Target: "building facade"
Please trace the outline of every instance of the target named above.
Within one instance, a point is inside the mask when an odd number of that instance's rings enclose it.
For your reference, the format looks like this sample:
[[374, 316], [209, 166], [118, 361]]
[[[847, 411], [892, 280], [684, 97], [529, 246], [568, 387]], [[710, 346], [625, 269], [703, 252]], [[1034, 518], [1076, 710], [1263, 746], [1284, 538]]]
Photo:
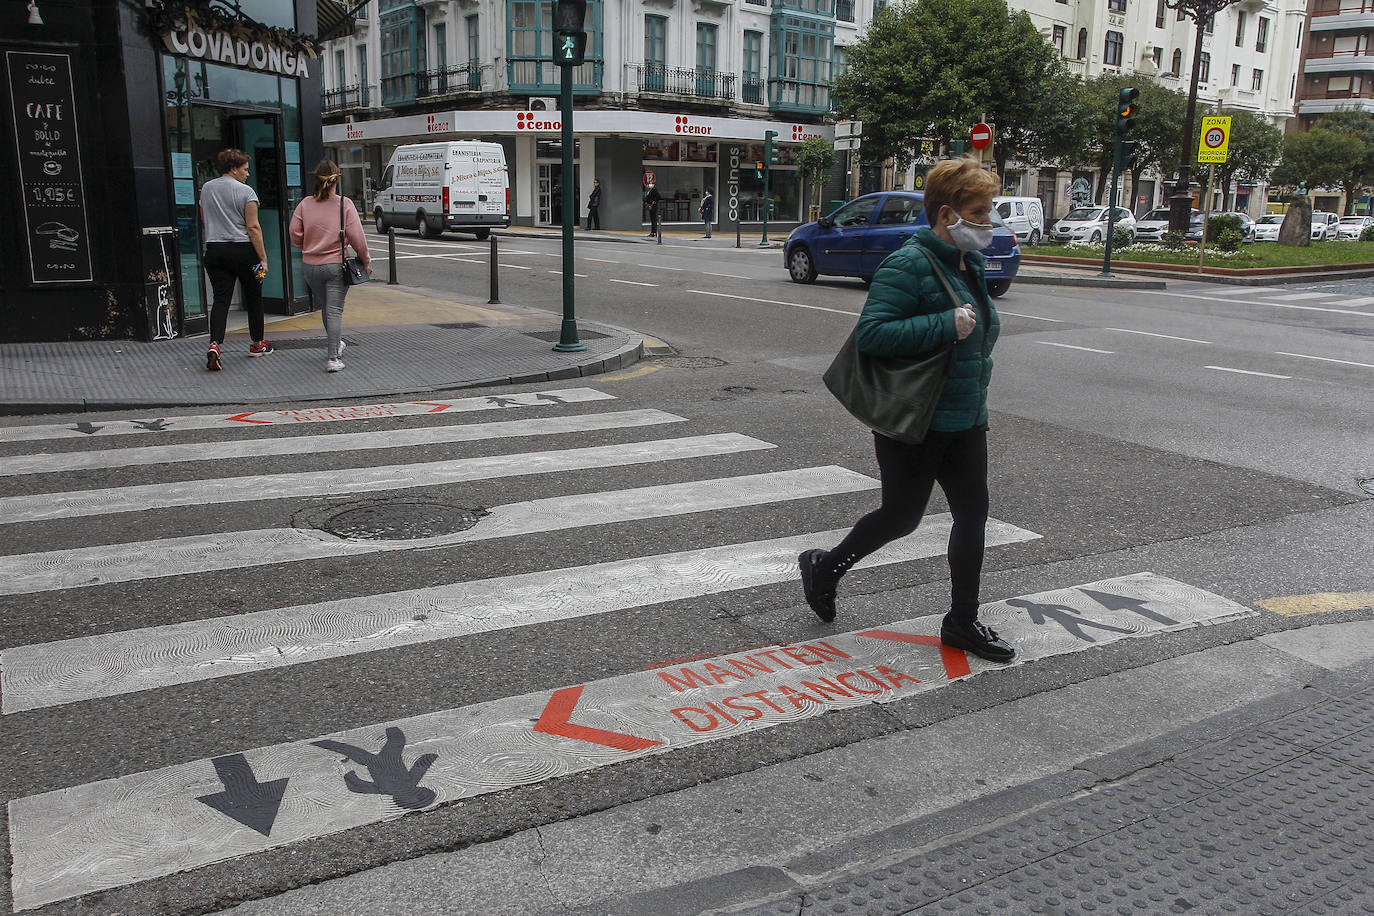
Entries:
[[208, 287], [202, 268], [198, 195], [205, 180], [216, 175], [214, 156], [225, 147], [241, 147], [251, 157], [249, 182], [257, 190], [270, 270], [263, 292], [268, 310], [289, 314], [309, 307], [299, 254], [289, 245], [287, 227], [312, 163], [321, 156], [319, 71], [314, 40], [321, 9], [342, 17], [332, 0], [150, 0], [140, 4], [95, 0], [85, 3], [15, 4], [0, 24], [0, 57], [4, 58], [5, 173], [0, 198], [13, 219], [0, 222], [0, 246], [19, 255], [0, 279], [0, 340], [41, 340], [120, 338], [165, 339], [207, 331]]

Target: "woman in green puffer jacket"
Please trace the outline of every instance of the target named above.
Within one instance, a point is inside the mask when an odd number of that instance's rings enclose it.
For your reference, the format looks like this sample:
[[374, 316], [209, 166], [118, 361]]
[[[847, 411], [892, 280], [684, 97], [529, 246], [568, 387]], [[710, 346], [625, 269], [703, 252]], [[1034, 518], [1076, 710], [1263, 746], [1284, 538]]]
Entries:
[[[952, 583], [951, 606], [941, 625], [941, 642], [995, 662], [1013, 660], [1015, 650], [976, 617], [988, 506], [986, 430], [988, 418], [986, 398], [999, 322], [985, 283], [985, 259], [977, 252], [992, 243], [991, 208], [999, 184], [993, 175], [968, 158], [941, 162], [927, 176], [923, 208], [931, 228], [920, 230], [908, 244], [885, 259], [876, 272], [854, 336], [859, 350], [870, 355], [916, 357], [955, 342], [957, 360], [940, 396], [930, 429], [920, 445], [907, 444], [874, 432], [882, 489], [882, 506], [862, 518], [834, 550], [809, 549], [798, 557], [806, 601], [824, 622], [834, 620], [836, 583], [854, 564], [889, 542], [913, 532], [920, 523], [934, 484], [939, 482], [954, 518], [947, 551]], [[953, 303], [919, 246], [934, 256], [961, 302]]]

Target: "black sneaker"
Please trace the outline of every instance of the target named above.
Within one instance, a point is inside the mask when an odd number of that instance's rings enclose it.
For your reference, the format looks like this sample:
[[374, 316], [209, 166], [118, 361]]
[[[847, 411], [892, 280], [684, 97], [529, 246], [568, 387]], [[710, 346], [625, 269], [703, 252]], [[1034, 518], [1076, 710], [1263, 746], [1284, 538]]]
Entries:
[[994, 662], [1003, 663], [1012, 661], [1016, 654], [1012, 646], [1000, 638], [994, 630], [975, 619], [967, 622], [953, 621], [946, 617], [941, 626], [940, 639], [944, 645], [970, 652], [984, 659]]
[[833, 584], [829, 590], [822, 590], [818, 581], [819, 577], [817, 565], [826, 551], [819, 549], [810, 549], [799, 555], [800, 575], [806, 601], [815, 614], [824, 622], [832, 622], [836, 615], [835, 599], [836, 595]]

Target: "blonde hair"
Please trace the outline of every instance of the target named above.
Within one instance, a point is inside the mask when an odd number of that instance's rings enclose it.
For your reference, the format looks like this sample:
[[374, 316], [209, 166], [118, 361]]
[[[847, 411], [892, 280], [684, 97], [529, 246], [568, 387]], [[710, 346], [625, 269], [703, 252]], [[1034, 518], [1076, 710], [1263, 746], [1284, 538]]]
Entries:
[[974, 201], [997, 193], [1001, 184], [992, 172], [985, 170], [973, 159], [961, 158], [939, 162], [926, 176], [924, 196], [924, 209], [929, 224], [935, 225], [941, 207], [947, 205], [958, 212]]
[[319, 162], [314, 170], [315, 186], [313, 197], [318, 201], [323, 202], [328, 198], [330, 193], [338, 183], [341, 176], [338, 166], [331, 160], [326, 159]]

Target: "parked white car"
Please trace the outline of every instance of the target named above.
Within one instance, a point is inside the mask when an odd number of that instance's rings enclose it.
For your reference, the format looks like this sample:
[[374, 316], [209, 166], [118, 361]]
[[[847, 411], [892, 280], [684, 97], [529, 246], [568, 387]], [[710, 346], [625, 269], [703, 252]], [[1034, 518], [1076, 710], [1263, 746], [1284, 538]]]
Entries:
[[[1056, 221], [1051, 231], [1051, 236], [1054, 240], [1085, 242], [1089, 244], [1103, 244], [1106, 238], [1109, 216], [1109, 209], [1105, 207], [1085, 207], [1072, 210], [1062, 218]], [[1127, 229], [1134, 242], [1136, 220], [1129, 210], [1121, 207], [1116, 207], [1115, 225]]]
[[1339, 218], [1336, 214], [1322, 211], [1313, 211], [1312, 217], [1310, 240], [1317, 241], [1335, 240]]
[[1284, 214], [1267, 214], [1259, 218], [1255, 224], [1255, 241], [1277, 241], [1284, 218]]
[[1338, 224], [1335, 238], [1339, 240], [1359, 240], [1360, 236], [1364, 229], [1370, 226], [1374, 226], [1374, 217], [1353, 215], [1341, 217]]
[[[1136, 234], [1135, 238], [1139, 241], [1160, 241], [1164, 233], [1168, 231], [1171, 210], [1167, 207], [1154, 209], [1137, 219], [1135, 227]], [[1201, 225], [1202, 216], [1200, 211], [1193, 209], [1191, 213], [1189, 230], [1198, 229]]]

